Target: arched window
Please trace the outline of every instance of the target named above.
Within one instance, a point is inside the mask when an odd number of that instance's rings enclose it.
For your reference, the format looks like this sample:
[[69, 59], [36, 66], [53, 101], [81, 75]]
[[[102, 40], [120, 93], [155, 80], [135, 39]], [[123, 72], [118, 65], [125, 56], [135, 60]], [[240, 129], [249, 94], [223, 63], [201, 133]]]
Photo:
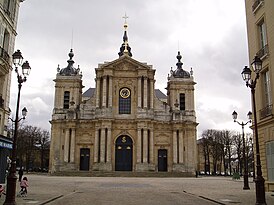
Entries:
[[119, 114], [130, 114], [131, 112], [131, 92], [129, 88], [127, 88], [123, 87], [125, 88], [121, 88], [119, 92]]
[[69, 91], [65, 91], [64, 94], [64, 99], [63, 108], [65, 109], [69, 109], [69, 104], [70, 96], [70, 92]]
[[186, 94], [182, 93], [180, 95], [180, 110], [185, 110], [185, 95]]

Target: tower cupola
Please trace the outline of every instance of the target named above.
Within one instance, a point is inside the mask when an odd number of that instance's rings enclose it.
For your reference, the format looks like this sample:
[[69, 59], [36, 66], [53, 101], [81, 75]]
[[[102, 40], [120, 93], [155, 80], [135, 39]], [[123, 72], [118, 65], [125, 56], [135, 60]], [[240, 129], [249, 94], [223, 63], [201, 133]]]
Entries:
[[67, 67], [66, 67], [62, 69], [61, 70], [58, 66], [57, 72], [58, 71], [60, 75], [66, 76], [70, 76], [79, 74], [80, 68], [77, 68], [77, 70], [74, 66], [73, 68], [74, 62], [74, 60], [72, 59], [74, 56], [73, 50], [71, 49], [68, 55], [69, 56], [69, 60], [67, 60], [68, 64]]
[[177, 56], [178, 62], [176, 63], [177, 69], [172, 73], [173, 77], [178, 78], [190, 78], [190, 73], [184, 70], [183, 69], [182, 67], [183, 63], [181, 61], [182, 57], [180, 53], [180, 51], [178, 51], [178, 55]]

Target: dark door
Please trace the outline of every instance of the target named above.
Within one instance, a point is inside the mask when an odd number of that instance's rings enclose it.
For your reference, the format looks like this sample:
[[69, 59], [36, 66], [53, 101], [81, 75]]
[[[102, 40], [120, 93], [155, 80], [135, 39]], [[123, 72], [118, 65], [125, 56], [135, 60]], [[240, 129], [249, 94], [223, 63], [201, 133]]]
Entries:
[[158, 171], [162, 171], [166, 172], [167, 170], [167, 150], [165, 149], [159, 149], [158, 152]]
[[132, 139], [129, 137], [124, 135], [117, 138], [115, 148], [115, 171], [132, 171], [132, 150], [133, 146], [132, 143]]
[[90, 149], [88, 148], [81, 148], [80, 151], [80, 170], [87, 171], [89, 170], [90, 154]]

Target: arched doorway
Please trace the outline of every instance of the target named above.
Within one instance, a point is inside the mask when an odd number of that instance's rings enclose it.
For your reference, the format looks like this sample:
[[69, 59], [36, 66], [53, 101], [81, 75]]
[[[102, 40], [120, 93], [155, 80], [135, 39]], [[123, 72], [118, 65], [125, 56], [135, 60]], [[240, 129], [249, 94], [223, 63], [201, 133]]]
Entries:
[[132, 171], [132, 158], [133, 150], [132, 152], [133, 144], [132, 140], [129, 136], [123, 135], [119, 137], [118, 137], [115, 144], [115, 171]]
[[167, 170], [167, 150], [165, 149], [159, 149], [158, 152], [158, 171], [162, 171], [166, 172]]
[[88, 148], [81, 148], [80, 151], [80, 170], [85, 171], [89, 171], [89, 167], [90, 155], [90, 149]]

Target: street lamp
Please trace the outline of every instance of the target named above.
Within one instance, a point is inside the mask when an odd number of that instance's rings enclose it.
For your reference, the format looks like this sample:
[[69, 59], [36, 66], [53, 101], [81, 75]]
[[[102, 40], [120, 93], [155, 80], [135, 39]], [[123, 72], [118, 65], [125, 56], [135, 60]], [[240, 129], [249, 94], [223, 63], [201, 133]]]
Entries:
[[262, 62], [260, 58], [256, 56], [255, 56], [254, 60], [251, 64], [256, 76], [254, 80], [251, 79], [251, 70], [246, 65], [244, 68], [241, 74], [242, 74], [243, 79], [246, 83], [246, 86], [251, 88], [252, 102], [253, 106], [254, 122], [254, 129], [256, 148], [256, 172], [257, 176], [254, 180], [256, 185], [256, 205], [262, 205], [266, 204], [265, 195], [265, 181], [262, 175], [261, 162], [260, 157], [259, 142], [258, 135], [257, 118], [256, 114], [255, 93], [255, 89], [257, 81], [259, 78], [260, 72], [262, 68]]
[[[13, 144], [12, 151], [11, 166], [9, 170], [9, 173], [7, 177], [7, 187], [6, 196], [5, 200], [4, 205], [14, 205], [16, 204], [15, 200], [16, 190], [16, 183], [17, 179], [16, 174], [16, 162], [17, 142], [17, 138], [18, 124], [20, 120], [19, 116], [20, 94], [22, 85], [22, 83], [26, 82], [28, 76], [31, 68], [30, 67], [28, 61], [25, 61], [22, 65], [23, 59], [22, 55], [19, 49], [12, 55], [13, 59], [13, 63], [15, 67], [15, 71], [17, 75], [18, 87], [17, 105], [16, 108], [16, 116], [14, 121], [15, 125], [14, 131]], [[22, 111], [23, 118], [22, 119], [24, 119], [27, 113], [27, 109], [25, 107]], [[22, 69], [22, 73], [19, 73], [18, 68], [21, 67]]]
[[244, 175], [243, 173], [244, 179], [244, 185], [243, 189], [245, 190], [249, 190], [250, 188], [248, 182], [248, 165], [246, 156], [245, 139], [244, 130], [244, 126], [251, 122], [252, 117], [252, 113], [249, 111], [247, 115], [249, 120], [246, 123], [242, 122], [241, 123], [237, 121], [237, 115], [238, 115], [236, 111], [235, 110], [232, 114], [234, 122], [237, 122], [242, 128], [242, 132], [243, 148], [243, 152], [244, 168]]
[[252, 159], [252, 163], [253, 175], [253, 182], [255, 179], [255, 168], [254, 155], [253, 142], [253, 138], [251, 137], [250, 136], [249, 140], [251, 144]]

